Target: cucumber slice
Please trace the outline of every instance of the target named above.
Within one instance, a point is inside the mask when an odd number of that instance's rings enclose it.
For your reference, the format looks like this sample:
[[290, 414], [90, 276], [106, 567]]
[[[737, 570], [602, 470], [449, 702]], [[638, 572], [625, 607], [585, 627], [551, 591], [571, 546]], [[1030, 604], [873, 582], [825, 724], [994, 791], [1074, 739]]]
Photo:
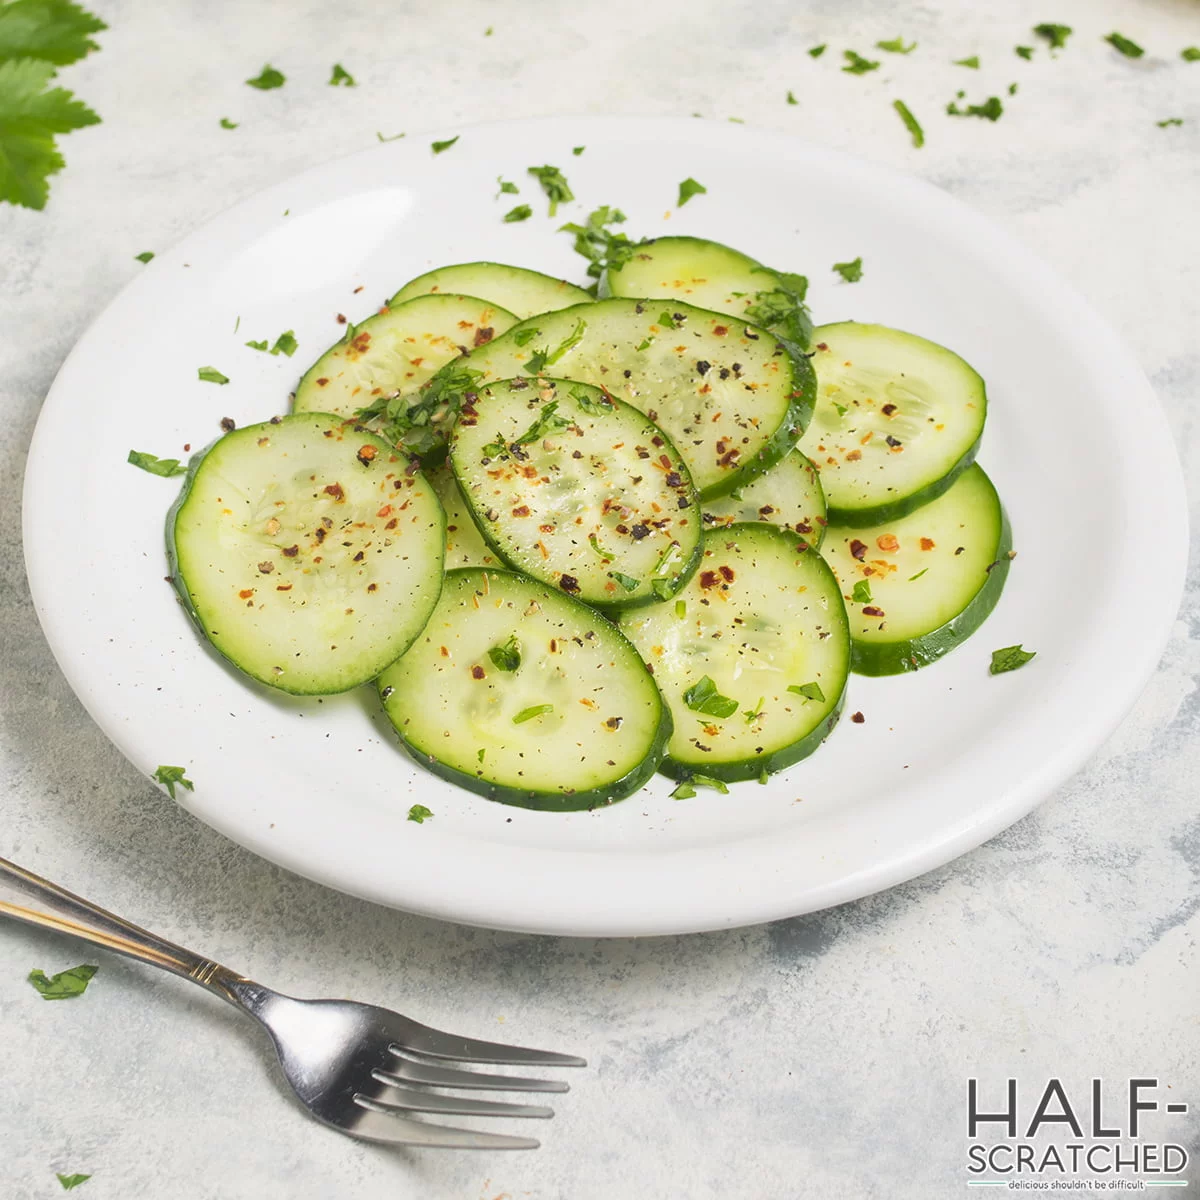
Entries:
[[817, 410], [799, 446], [821, 472], [830, 520], [865, 526], [896, 519], [943, 494], [975, 458], [986, 415], [987, 401], [983, 379], [958, 355], [926, 339], [879, 325], [845, 322], [818, 327], [813, 336], [816, 348], [813, 361], [819, 380]]
[[441, 503], [446, 516], [446, 547], [445, 558], [446, 568], [477, 567], [497, 567], [501, 565], [501, 559], [486, 543], [480, 534], [467, 503], [448, 464], [444, 462], [425, 472]]
[[[670, 706], [675, 727], [661, 770], [677, 779], [699, 773], [728, 781], [748, 779], [781, 770], [812, 753], [836, 723], [849, 669], [849, 638], [846, 614], [836, 579], [818, 553], [800, 548], [796, 535], [766, 524], [740, 524], [706, 533], [701, 565], [678, 600], [622, 614], [618, 625], [643, 655]], [[706, 677], [715, 687], [716, 697], [700, 708]], [[728, 716], [718, 716], [720, 697], [737, 706]]]
[[455, 293], [480, 297], [500, 306], [520, 319], [582, 303], [591, 303], [592, 297], [587, 291], [563, 280], [524, 268], [489, 262], [471, 262], [438, 268], [412, 279], [394, 295], [389, 303], [394, 306], [420, 295]]
[[588, 603], [616, 606], [638, 605], [671, 596], [682, 587], [698, 561], [702, 528], [696, 493], [686, 466], [666, 435], [637, 409], [614, 399], [600, 389], [567, 381], [518, 378], [485, 387], [463, 409], [450, 441], [450, 466], [485, 538], [508, 564]]
[[804, 303], [808, 281], [802, 276], [774, 271], [750, 257], [721, 243], [690, 237], [663, 237], [641, 243], [623, 266], [606, 271], [601, 283], [601, 295], [681, 300], [700, 308], [726, 313], [749, 321], [794, 344], [799, 351], [807, 350], [814, 327]]
[[677, 302], [608, 299], [530, 318], [471, 354], [466, 367], [483, 373], [483, 383], [550, 370], [549, 374], [602, 387], [646, 414], [678, 445], [702, 498], [725, 494], [766, 471], [794, 446], [810, 415], [816, 379], [806, 358], [794, 359], [777, 339], [739, 320]]
[[826, 524], [826, 506], [819, 475], [809, 460], [797, 450], [793, 450], [771, 469], [731, 495], [703, 503], [703, 520], [706, 528], [724, 527], [737, 522], [761, 521], [795, 531], [813, 549], [820, 547]]
[[345, 691], [371, 679], [409, 647], [434, 608], [441, 586], [445, 532], [441, 507], [429, 483], [382, 439], [328, 414], [297, 414], [230, 432], [193, 461], [181, 494], [167, 518], [168, 556], [174, 584], [200, 630], [223, 656], [253, 678], [286, 692], [311, 696]]
[[977, 463], [964, 471], [945, 494], [906, 517], [869, 527], [828, 526], [823, 552], [841, 583], [850, 617], [853, 671], [868, 675], [888, 675], [917, 670], [952, 650], [981, 625], [999, 599], [1010, 566], [1011, 532], [996, 490]]
[[637, 790], [655, 773], [671, 731], [670, 713], [634, 648], [608, 621], [552, 587], [511, 572], [472, 569], [447, 571], [442, 596], [426, 628], [411, 649], [378, 679], [383, 706], [406, 749], [433, 773], [492, 799], [529, 808], [568, 810], [605, 806]]
[[351, 417], [383, 396], [414, 392], [445, 364], [511, 328], [518, 318], [491, 302], [464, 295], [430, 295], [387, 307], [348, 330], [344, 337], [323, 354], [303, 376], [293, 398], [293, 412], [324, 412]]

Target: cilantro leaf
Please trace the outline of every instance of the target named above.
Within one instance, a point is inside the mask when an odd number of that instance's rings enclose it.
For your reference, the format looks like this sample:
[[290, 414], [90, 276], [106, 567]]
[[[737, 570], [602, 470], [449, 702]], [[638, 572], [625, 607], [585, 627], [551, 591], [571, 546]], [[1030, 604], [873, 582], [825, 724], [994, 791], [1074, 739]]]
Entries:
[[106, 30], [107, 26], [102, 20], [68, 0], [13, 0], [0, 6], [0, 61], [19, 59], [34, 59], [66, 67], [99, 47], [88, 35]]
[[570, 396], [584, 412], [594, 416], [606, 416], [614, 412], [616, 407], [613, 401], [602, 392], [599, 398], [594, 399], [585, 391], [580, 388], [571, 390]]
[[553, 365], [561, 359], [582, 340], [587, 328], [586, 322], [580, 318], [576, 323], [572, 330], [552, 352], [534, 352], [540, 356], [539, 371], [546, 365]]
[[626, 263], [635, 251], [636, 245], [626, 234], [611, 231], [607, 226], [623, 223], [626, 219], [625, 214], [618, 209], [606, 205], [593, 210], [587, 218], [586, 224], [570, 223], [560, 227], [560, 231], [574, 234], [574, 251], [588, 259], [587, 275], [597, 280], [605, 269], [618, 269]]
[[947, 105], [946, 111], [948, 115], [959, 116], [975, 116], [995, 122], [999, 119], [1003, 112], [1003, 106], [999, 97], [991, 96], [983, 104], [970, 104], [961, 109], [954, 100]]
[[807, 52], [809, 56], [815, 59], [820, 57], [827, 50], [827, 44], [821, 44], [810, 48]]
[[853, 283], [861, 280], [863, 272], [862, 267], [862, 260], [861, 256], [854, 260], [847, 262], [833, 264], [832, 269], [841, 276], [846, 283]]
[[914, 582], [928, 572], [929, 568], [924, 568], [908, 578], [908, 582]]
[[1050, 50], [1060, 49], [1065, 47], [1067, 39], [1073, 32], [1072, 27], [1066, 25], [1053, 23], [1042, 23], [1033, 27], [1033, 32], [1048, 41]]
[[135, 256], [136, 260], [144, 264], [152, 260], [155, 256], [154, 252], [144, 251]]
[[44, 208], [49, 192], [48, 177], [62, 169], [64, 161], [57, 148], [54, 135], [99, 123], [99, 116], [65, 89], [46, 86], [55, 74], [55, 64], [26, 58], [0, 63], [0, 200], [39, 210]]
[[504, 215], [503, 220], [506, 223], [514, 223], [523, 221], [529, 219], [532, 215], [533, 210], [531, 206], [527, 204], [523, 204], [515, 207]]
[[994, 675], [1004, 673], [1018, 669], [1033, 659], [1036, 655], [1036, 651], [1026, 651], [1018, 644], [993, 651], [989, 668], [989, 674]]
[[268, 341], [264, 339], [259, 341], [251, 340], [248, 341], [244, 344], [249, 348], [255, 349], [256, 351], [267, 352], [269, 347]]
[[41, 969], [32, 970], [26, 979], [45, 1000], [57, 1000], [73, 998], [83, 994], [90, 980], [94, 977], [98, 970], [98, 966], [85, 964], [59, 973], [48, 978]]
[[628, 592], [636, 591], [641, 584], [641, 581], [617, 571], [608, 572], [610, 577]]
[[1140, 58], [1144, 53], [1144, 49], [1139, 45], [1115, 31], [1103, 39], [1103, 40], [1111, 45], [1123, 55], [1132, 58]]
[[669, 796], [674, 799], [685, 799], [694, 797], [696, 793], [696, 787], [706, 787], [717, 791], [722, 794], [729, 794], [729, 788], [725, 782], [710, 776], [702, 774], [692, 774], [685, 780], [679, 783]]
[[870, 604], [872, 599], [870, 584], [868, 580], [863, 579], [856, 582], [853, 587], [852, 592], [852, 601], [861, 604]]
[[917, 42], [912, 42], [906, 46], [901, 35], [893, 39], [875, 42], [875, 47], [888, 52], [907, 55], [917, 48]]
[[152, 454], [131, 449], [128, 454], [127, 462], [155, 475], [163, 477], [171, 477], [185, 474], [187, 469], [179, 460], [171, 458], [163, 459], [158, 458]]
[[504, 180], [502, 176], [497, 176], [497, 182], [499, 186], [497, 197], [501, 194], [519, 194], [519, 187], [513, 182]]
[[1184, 61], [1191, 62], [1200, 61], [1200, 47], [1190, 46], [1185, 48], [1180, 52], [1180, 56]]
[[694, 195], [707, 193], [707, 188], [690, 176], [679, 184], [677, 207], [683, 207]]
[[497, 670], [508, 673], [515, 672], [521, 664], [520, 645], [514, 632], [506, 642], [495, 645], [488, 650], [488, 657]]
[[540, 329], [533, 327], [522, 328], [513, 333], [513, 340], [518, 346], [523, 347], [525, 346], [536, 337], [540, 335]]
[[864, 74], [879, 68], [880, 62], [866, 59], [853, 50], [844, 50], [843, 55], [848, 64], [841, 68], [842, 72], [858, 75]]
[[573, 147], [572, 154], [577, 157], [583, 154], [586, 149], [586, 146], [581, 145]]
[[178, 766], [169, 766], [159, 765], [151, 777], [165, 786], [171, 799], [176, 799], [175, 786], [181, 786], [190, 791], [194, 791], [194, 783], [185, 777], [186, 768]]
[[893, 101], [893, 107], [900, 117], [912, 138], [912, 143], [915, 148], [921, 148], [924, 144], [925, 139], [922, 127], [906, 104], [898, 99]]
[[678, 784], [676, 788], [670, 793], [670, 798], [675, 799], [687, 799], [696, 796], [696, 790], [690, 783], [685, 781]]
[[614, 561], [615, 557], [612, 552], [605, 548], [599, 540], [597, 534], [593, 533], [588, 535], [588, 542], [591, 547], [601, 558], [603, 562], [608, 563]]
[[512, 718], [512, 724], [521, 724], [542, 715], [549, 713], [553, 711], [553, 705], [548, 703], [531, 706], [523, 709]]
[[236, 129], [239, 125], [226, 117], [221, 117], [219, 124], [221, 128], [228, 130]]
[[791, 693], [797, 694], [807, 699], [821, 703], [825, 702], [825, 696], [818, 682], [814, 681], [800, 685], [790, 685], [787, 690]]
[[221, 385], [229, 384], [229, 378], [212, 366], [205, 366], [198, 369], [198, 380]]
[[1013, 95], [1017, 94], [1018, 89], [1018, 85], [1015, 81], [1009, 85], [1008, 90], [1008, 95]]
[[456, 135], [455, 137], [441, 141], [435, 141], [431, 143], [431, 149], [434, 154], [440, 154], [452, 147], [459, 139], [461, 135]]
[[715, 683], [709, 676], [704, 675], [699, 682], [686, 689], [683, 695], [683, 699], [688, 708], [694, 711], [721, 718], [729, 717], [738, 709], [738, 702], [719, 693]]
[[288, 357], [292, 356], [298, 347], [298, 343], [291, 329], [279, 335], [269, 352], [273, 357], [282, 353]]
[[574, 195], [570, 188], [566, 179], [559, 168], [551, 165], [546, 165], [539, 167], [528, 167], [527, 172], [537, 178], [549, 201], [549, 215], [552, 217], [556, 215], [558, 204], [568, 202], [574, 199]]
[[430, 809], [424, 805], [419, 804], [415, 804], [410, 807], [406, 820], [420, 824], [434, 815]]
[[960, 60], [954, 60], [953, 64], [972, 69], [980, 69], [980, 61], [978, 55], [974, 55]]
[[340, 64], [335, 63], [332, 69], [332, 73], [328, 83], [329, 86], [338, 86], [353, 87], [357, 86], [356, 81], [353, 76], [346, 71]]
[[259, 76], [245, 80], [246, 84], [260, 90], [269, 90], [278, 88], [284, 85], [286, 78], [283, 74], [269, 64], [265, 64]]
[[1031, 60], [1034, 52], [1034, 47], [1019, 45], [1013, 48], [1015, 54], [1025, 60]]
[[395, 135], [385, 136], [380, 131], [376, 131], [376, 135], [379, 142], [384, 143], [403, 138], [407, 135], [403, 132], [399, 133]]
[[419, 388], [415, 402], [412, 393], [407, 393], [381, 396], [356, 414], [359, 419], [381, 418], [380, 433], [395, 444], [402, 444], [411, 453], [424, 453], [442, 443], [444, 426], [453, 420], [466, 397], [471, 394], [482, 378], [481, 373], [463, 365], [461, 359], [455, 359], [445, 365]]
[[517, 445], [524, 445], [536, 442], [568, 428], [574, 423], [572, 419], [557, 414], [558, 400], [553, 400], [543, 406], [534, 423], [519, 437], [513, 443]]
[[1156, 124], [1158, 127], [1163, 128], [1170, 126], [1180, 126], [1185, 122], [1180, 118], [1174, 117], [1157, 121]]
[[56, 1173], [57, 1178], [64, 1190], [72, 1190], [91, 1178], [91, 1174], [82, 1174], [78, 1173], [67, 1175]]
[[786, 94], [786, 102], [790, 105], [798, 105], [798, 101], [792, 91], [788, 90]]
[[753, 709], [743, 713], [747, 724], [752, 724], [761, 717], [765, 700], [765, 697], [760, 697], [757, 703]]

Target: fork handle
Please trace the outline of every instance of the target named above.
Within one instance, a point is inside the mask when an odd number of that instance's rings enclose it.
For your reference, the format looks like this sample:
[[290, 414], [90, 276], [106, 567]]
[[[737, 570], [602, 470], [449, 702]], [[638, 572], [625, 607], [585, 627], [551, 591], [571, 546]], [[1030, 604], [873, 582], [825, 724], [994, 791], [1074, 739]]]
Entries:
[[227, 968], [134, 925], [43, 878], [5, 859], [0, 858], [0, 913], [30, 924], [69, 934], [105, 948], [164, 969], [197, 983], [224, 999], [240, 1007], [239, 986], [249, 982]]

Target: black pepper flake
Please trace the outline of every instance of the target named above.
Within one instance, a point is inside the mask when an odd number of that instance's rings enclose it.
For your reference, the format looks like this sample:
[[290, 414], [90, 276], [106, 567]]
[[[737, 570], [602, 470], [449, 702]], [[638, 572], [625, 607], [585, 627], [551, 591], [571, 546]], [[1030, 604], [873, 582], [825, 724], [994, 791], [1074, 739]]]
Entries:
[[282, 548], [282, 554], [286, 557], [295, 557], [298, 555], [299, 549], [298, 545], [293, 545], [289, 547]]
[[889, 434], [885, 439], [887, 444], [892, 447], [898, 447], [902, 445], [902, 442]]
[[849, 550], [853, 558], [860, 561], [864, 559], [868, 548], [866, 544], [858, 539], [853, 539], [849, 545]]
[[682, 479], [680, 475], [677, 471], [671, 471], [666, 476], [666, 482], [669, 487], [674, 488], [678, 488], [682, 486]]
[[678, 505], [679, 509], [685, 509], [690, 507], [690, 499], [685, 495], [681, 495], [678, 500]]
[[623, 718], [619, 716], [614, 716], [605, 720], [604, 724], [607, 729], [616, 730], [620, 728], [623, 722]]
[[696, 363], [696, 369], [698, 374], [702, 377], [706, 375], [711, 368], [711, 363], [705, 360], [698, 360]]
[[574, 594], [580, 592], [580, 586], [576, 578], [568, 574], [561, 574], [559, 584], [562, 589], [569, 594]]
[[890, 416], [894, 414], [897, 410], [897, 406], [893, 403], [888, 403], [882, 406], [881, 411], [883, 415]]
[[394, 693], [394, 687], [389, 685], [383, 688], [381, 692], [381, 699], [385, 701]]
[[629, 527], [623, 524], [618, 524], [615, 528], [615, 530], [618, 534], [625, 535], [629, 533]]
[[729, 369], [722, 367], [719, 371], [719, 377], [721, 380], [725, 380], [729, 378], [730, 373]]
[[650, 530], [646, 524], [640, 523], [633, 525], [631, 533], [635, 540], [641, 540], [649, 535]]
[[630, 369], [624, 369], [623, 374], [624, 378], [629, 379], [632, 373]]
[[965, 552], [965, 547], [960, 546], [954, 551], [955, 557]]
[[222, 417], [219, 424], [223, 432], [228, 433], [233, 431], [236, 427], [235, 421], [229, 417]]

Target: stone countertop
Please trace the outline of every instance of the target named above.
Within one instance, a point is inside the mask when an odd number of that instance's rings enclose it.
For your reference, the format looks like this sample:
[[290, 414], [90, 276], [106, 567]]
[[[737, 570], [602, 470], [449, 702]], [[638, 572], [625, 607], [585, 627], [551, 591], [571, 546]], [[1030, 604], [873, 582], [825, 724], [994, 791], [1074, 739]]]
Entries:
[[[753, 7], [691, 2], [490, 5], [473, 0], [365, 4], [95, 1], [109, 25], [100, 52], [63, 71], [62, 81], [102, 114], [103, 124], [62, 139], [67, 164], [43, 213], [0, 206], [0, 512], [0, 782], [5, 800], [0, 852], [168, 936], [296, 993], [373, 998], [452, 1030], [573, 1050], [590, 1057], [534, 1154], [391, 1152], [324, 1133], [283, 1100], [267, 1047], [247, 1022], [180, 980], [15, 924], [0, 924], [0, 1197], [59, 1195], [54, 1173], [92, 1173], [82, 1197], [411, 1197], [427, 1200], [844, 1197], [910, 1200], [962, 1195], [966, 1180], [966, 1080], [973, 1075], [996, 1103], [1010, 1074], [1033, 1094], [1053, 1075], [1082, 1090], [1092, 1077], [1156, 1076], [1195, 1105], [1200, 1052], [1196, 978], [1200, 915], [1200, 720], [1196, 574], [1162, 664], [1131, 716], [1084, 770], [1026, 819], [978, 850], [912, 883], [833, 911], [721, 934], [631, 941], [566, 940], [469, 929], [396, 913], [324, 889], [263, 862], [193, 820], [133, 770], [88, 718], [57, 670], [29, 601], [18, 534], [22, 467], [40, 402], [71, 345], [138, 266], [135, 253], [167, 246], [220, 209], [293, 172], [398, 132], [543, 113], [703, 114], [789, 132], [915, 172], [990, 214], [1066, 275], [1131, 343], [1166, 407], [1189, 477], [1200, 469], [1194, 404], [1200, 391], [1200, 65], [1181, 62], [1180, 48], [1200, 43], [1200, 12], [1185, 0], [1016, 0], [992, 6], [933, 0], [905, 11], [877, 0], [763, 0]], [[46, 1005], [24, 980], [31, 967], [55, 970], [99, 960], [102, 972], [81, 1000]], [[1041, 43], [1029, 62], [1013, 54], [1047, 18], [1076, 27], [1067, 49], [1052, 60]], [[998, 123], [942, 115], [956, 89], [1005, 100]], [[928, 144], [915, 150], [890, 105], [899, 95], [924, 122]], [[836, 69], [844, 47], [885, 60], [880, 72], [856, 77]], [[289, 76], [285, 88], [261, 93], [242, 84], [268, 60]], [[1142, 60], [1123, 59], [1100, 39], [1115, 28], [1149, 48]], [[1196, 1149], [1195, 1110], [1159, 1132]], [[897, 33], [920, 44], [910, 57], [869, 51]], [[325, 86], [334, 60], [358, 78], [353, 90]], [[950, 64], [977, 53], [978, 72]]]

